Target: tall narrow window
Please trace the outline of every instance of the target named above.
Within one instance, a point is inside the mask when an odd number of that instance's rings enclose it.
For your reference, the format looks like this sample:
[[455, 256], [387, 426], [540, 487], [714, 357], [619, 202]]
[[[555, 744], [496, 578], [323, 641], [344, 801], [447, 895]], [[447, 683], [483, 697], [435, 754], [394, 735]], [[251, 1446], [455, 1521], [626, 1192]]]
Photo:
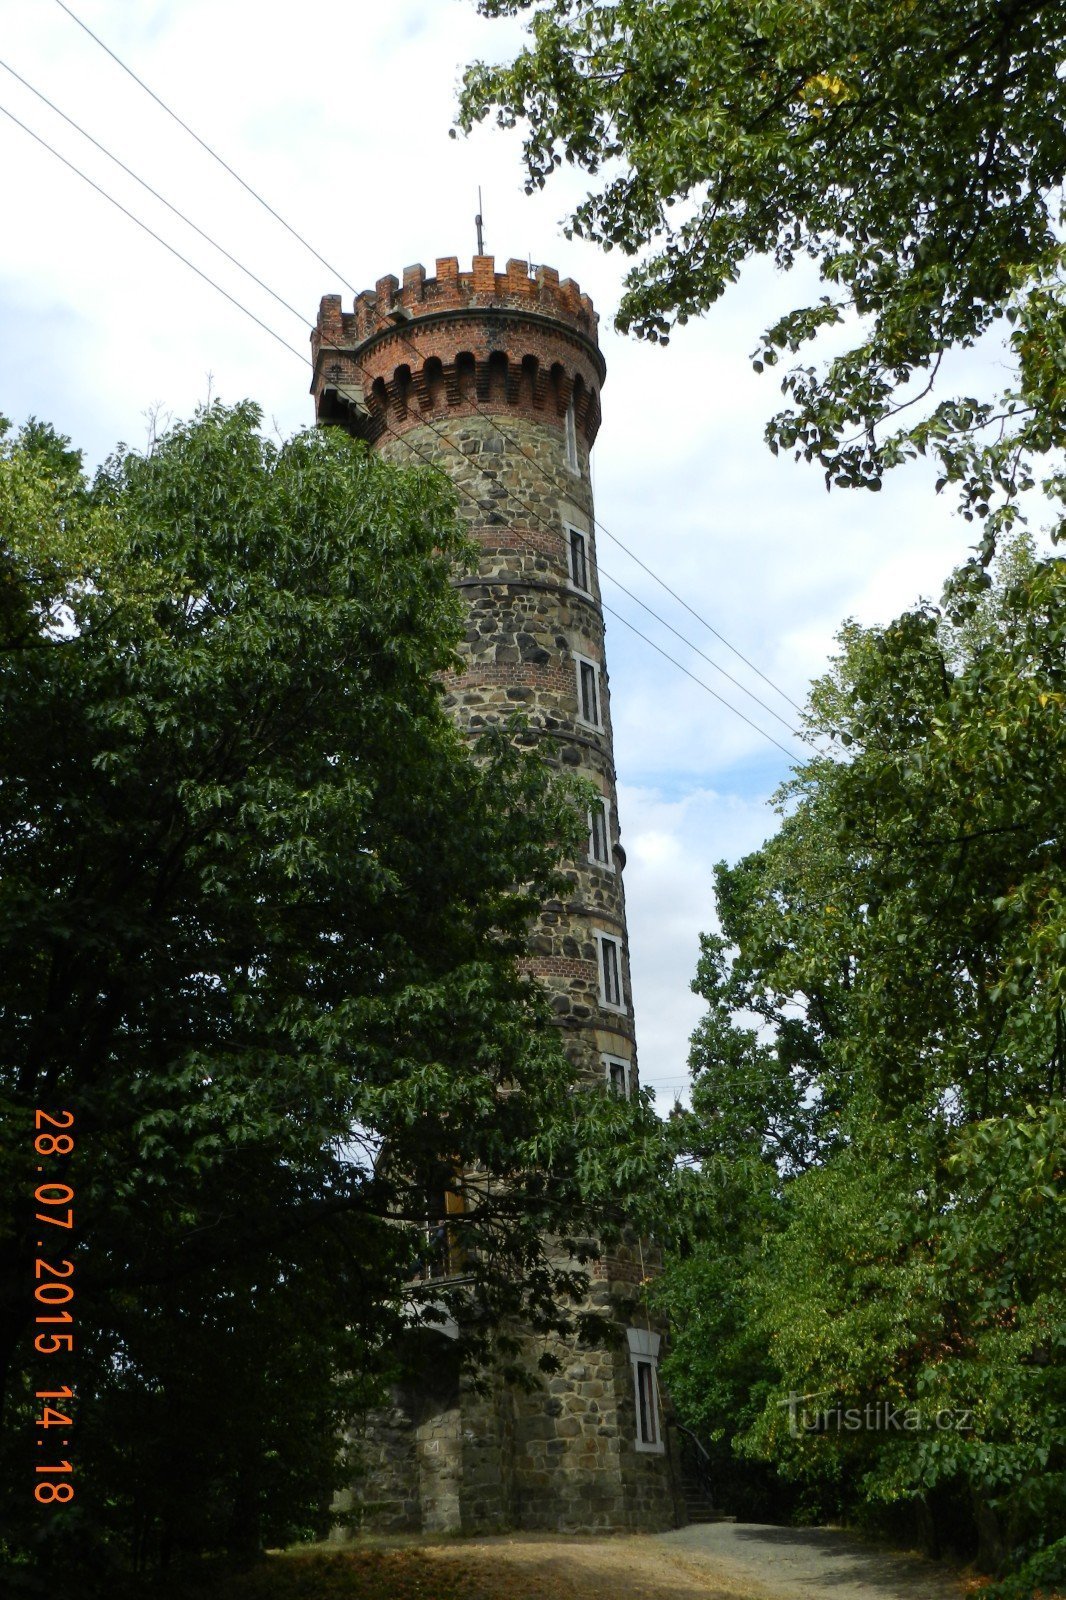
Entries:
[[619, 942], [614, 938], [600, 934], [598, 937], [600, 961], [600, 999], [602, 1004], [613, 1009], [622, 1010], [621, 972]]
[[593, 802], [589, 815], [590, 832], [589, 837], [589, 857], [592, 862], [608, 867], [612, 866], [610, 842], [609, 808], [607, 798], [599, 798]]
[[591, 592], [589, 578], [588, 542], [587, 536], [583, 531], [568, 525], [567, 529], [568, 539], [568, 558], [570, 578], [575, 587], [587, 593]]
[[598, 675], [598, 669], [595, 663], [578, 655], [576, 659], [577, 667], [578, 714], [581, 721], [595, 728], [602, 728]]
[[607, 1085], [611, 1093], [621, 1098], [628, 1099], [630, 1095], [630, 1063], [623, 1058], [606, 1055], [602, 1057]]
[[660, 1342], [660, 1335], [646, 1329], [630, 1328], [627, 1332], [634, 1382], [634, 1395], [636, 1415], [636, 1447], [638, 1451], [664, 1453], [659, 1413], [657, 1367]]
[[571, 401], [567, 408], [565, 419], [565, 429], [567, 464], [571, 471], [577, 473], [580, 469], [577, 444], [576, 422], [573, 402]]
[[658, 1442], [658, 1433], [654, 1386], [655, 1371], [651, 1361], [639, 1361], [635, 1363], [638, 1404], [638, 1440], [642, 1445], [654, 1447]]

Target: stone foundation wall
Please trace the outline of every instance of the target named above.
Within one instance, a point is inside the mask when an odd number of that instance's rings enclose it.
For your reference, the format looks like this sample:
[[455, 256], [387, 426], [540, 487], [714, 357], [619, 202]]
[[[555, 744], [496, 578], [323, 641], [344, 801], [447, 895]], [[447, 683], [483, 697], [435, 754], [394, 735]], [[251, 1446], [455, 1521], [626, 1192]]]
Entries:
[[422, 1518], [415, 1431], [410, 1415], [397, 1405], [377, 1409], [353, 1420], [345, 1436], [354, 1471], [352, 1486], [339, 1494], [333, 1508], [340, 1521], [341, 1534], [355, 1534], [368, 1529], [386, 1534], [420, 1530]]
[[369, 1413], [348, 1435], [359, 1467], [351, 1489], [335, 1505], [344, 1533], [406, 1531], [484, 1533], [514, 1528], [566, 1532], [654, 1531], [682, 1524], [683, 1506], [666, 1418], [661, 1418], [667, 1447], [661, 1454], [638, 1451], [632, 1369], [623, 1328], [647, 1320], [627, 1285], [601, 1278], [591, 1285], [587, 1307], [613, 1319], [621, 1337], [616, 1344], [589, 1346], [556, 1337], [527, 1341], [527, 1359], [531, 1371], [545, 1351], [557, 1357], [560, 1369], [530, 1392], [498, 1383], [487, 1396], [463, 1386], [455, 1404], [429, 1408], [420, 1417], [417, 1406], [401, 1403]]

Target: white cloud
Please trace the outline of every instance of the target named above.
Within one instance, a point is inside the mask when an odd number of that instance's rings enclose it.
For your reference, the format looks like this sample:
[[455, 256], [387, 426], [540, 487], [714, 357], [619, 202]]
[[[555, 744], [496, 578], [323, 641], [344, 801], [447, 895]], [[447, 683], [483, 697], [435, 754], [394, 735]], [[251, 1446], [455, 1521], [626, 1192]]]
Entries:
[[699, 953], [699, 934], [716, 929], [712, 867], [718, 859], [734, 860], [758, 846], [772, 832], [776, 820], [765, 792], [744, 799], [734, 793], [690, 786], [687, 780], [676, 788], [620, 786], [619, 807], [627, 856], [625, 880], [642, 1085], [655, 1089], [660, 1108], [666, 1110], [687, 1082], [688, 1039], [705, 1006], [690, 988]]

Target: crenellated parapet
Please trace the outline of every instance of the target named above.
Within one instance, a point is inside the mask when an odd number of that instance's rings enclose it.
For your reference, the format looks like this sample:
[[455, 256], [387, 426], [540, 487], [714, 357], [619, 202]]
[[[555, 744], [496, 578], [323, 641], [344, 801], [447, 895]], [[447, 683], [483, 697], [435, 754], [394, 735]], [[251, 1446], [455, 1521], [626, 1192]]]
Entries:
[[357, 297], [354, 313], [340, 315], [340, 320], [327, 331], [346, 342], [362, 342], [377, 333], [381, 323], [399, 308], [413, 316], [467, 308], [504, 307], [538, 313], [567, 324], [595, 345], [599, 320], [591, 300], [573, 279], [560, 280], [557, 269], [537, 265], [531, 276], [527, 262], [510, 258], [503, 273], [495, 271], [494, 256], [474, 256], [471, 272], [460, 272], [458, 257], [437, 258], [435, 277], [428, 277], [421, 263], [405, 268], [402, 282], [392, 274], [379, 279], [373, 291], [365, 290]]
[[570, 278], [561, 281], [555, 269], [541, 266], [531, 275], [524, 260], [509, 260], [505, 273], [495, 272], [493, 256], [476, 256], [472, 272], [459, 272], [457, 257], [438, 258], [436, 277], [428, 277], [420, 264], [405, 269], [402, 282], [391, 274], [357, 297], [353, 312], [343, 312], [340, 296], [324, 296], [312, 341], [316, 409], [319, 422], [340, 424], [373, 442], [388, 432], [400, 433], [437, 415], [513, 412], [564, 428], [569, 409], [587, 450], [592, 447], [600, 422], [599, 392], [606, 371], [597, 340], [598, 318], [591, 301]]

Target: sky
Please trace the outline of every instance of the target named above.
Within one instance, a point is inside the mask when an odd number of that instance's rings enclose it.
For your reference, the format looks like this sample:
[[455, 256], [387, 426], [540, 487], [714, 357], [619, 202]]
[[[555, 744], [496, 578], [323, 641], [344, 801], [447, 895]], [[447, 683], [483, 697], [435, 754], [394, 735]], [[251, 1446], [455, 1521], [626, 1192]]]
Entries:
[[[818, 468], [771, 456], [761, 435], [781, 399], [774, 374], [754, 375], [749, 358], [762, 328], [811, 288], [758, 262], [705, 318], [678, 331], [667, 348], [639, 343], [613, 330], [625, 261], [563, 236], [562, 220], [586, 189], [580, 174], [566, 171], [535, 196], [524, 194], [519, 134], [482, 126], [470, 138], [449, 138], [462, 66], [474, 58], [505, 59], [521, 41], [521, 22], [480, 19], [471, 0], [404, 0], [339, 8], [313, 0], [71, 0], [71, 9], [312, 246], [316, 255], [271, 217], [141, 90], [54, 0], [5, 0], [0, 103], [227, 292], [224, 297], [4, 115], [0, 119], [5, 202], [0, 227], [0, 414], [49, 420], [97, 463], [120, 441], [142, 447], [155, 416], [184, 417], [209, 396], [258, 400], [269, 428], [285, 436], [313, 421], [306, 344], [323, 293], [353, 294], [411, 263], [474, 254], [478, 186], [482, 188], [486, 252], [555, 266], [594, 298], [608, 373], [593, 468], [604, 601], [703, 682], [699, 685], [610, 615], [607, 639], [640, 1071], [664, 1111], [685, 1085], [688, 1039], [703, 1006], [690, 990], [700, 931], [714, 927], [713, 863], [754, 850], [777, 825], [769, 799], [803, 749], [784, 726], [703, 659], [709, 656], [794, 728], [796, 710], [723, 643], [723, 638], [797, 704], [826, 665], [843, 619], [883, 623], [921, 597], [934, 598], [974, 537], [933, 489], [933, 471], [922, 462], [891, 477], [882, 493], [827, 491]], [[44, 105], [10, 68], [118, 157], [296, 309], [290, 314]], [[698, 614], [700, 622], [613, 541], [624, 544]], [[708, 688], [751, 717], [753, 729]]]

